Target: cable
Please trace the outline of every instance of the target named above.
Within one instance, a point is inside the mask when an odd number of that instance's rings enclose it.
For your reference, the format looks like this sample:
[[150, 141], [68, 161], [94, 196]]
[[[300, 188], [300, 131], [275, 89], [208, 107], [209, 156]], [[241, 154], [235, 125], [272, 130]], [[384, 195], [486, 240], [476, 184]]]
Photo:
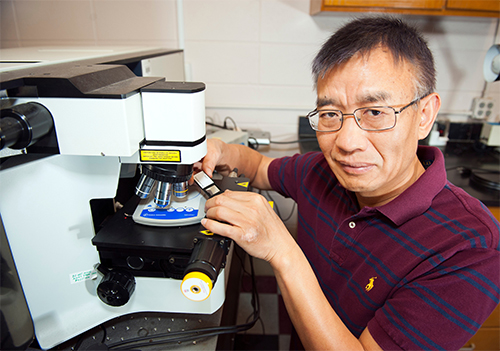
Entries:
[[284, 222], [285, 222], [289, 220], [292, 216], [295, 210], [295, 208], [297, 204], [294, 200], [294, 202], [292, 208], [292, 210], [291, 210], [289, 215], [284, 219], [281, 220]]
[[[259, 148], [259, 144], [256, 138], [252, 137], [248, 137], [248, 146], [253, 149], [256, 150], [260, 149]], [[254, 141], [249, 141], [252, 140]]]
[[103, 345], [105, 341], [107, 336], [107, 331], [104, 325], [102, 323], [100, 326], [103, 331], [103, 337], [101, 341], [101, 342]]
[[[279, 208], [276, 201], [272, 198], [271, 194], [267, 191], [264, 191], [267, 197], [274, 203], [274, 207], [276, 208], [276, 212], [282, 221], [285, 222], [289, 220], [292, 216], [295, 210], [296, 204], [295, 200], [292, 207], [292, 209], [287, 217], [283, 219], [280, 212]], [[260, 194], [260, 191], [259, 192]]]
[[[250, 273], [245, 269], [245, 265], [242, 258], [234, 251], [236, 255], [242, 264], [243, 272], [251, 277], [252, 285], [252, 295], [251, 304], [253, 308], [253, 312], [249, 315], [248, 319], [253, 318], [251, 321], [239, 325], [201, 328], [176, 332], [171, 332], [159, 334], [152, 336], [151, 335], [129, 339], [107, 345], [103, 342], [106, 340], [107, 333], [104, 325], [99, 325], [103, 332], [103, 337], [101, 342], [107, 349], [120, 350], [128, 350], [155, 345], [173, 343], [177, 343], [226, 334], [233, 334], [251, 329], [255, 325], [257, 321], [261, 320], [263, 331], [265, 331], [264, 324], [260, 317], [260, 301], [255, 280], [255, 272], [252, 256], [248, 256], [250, 261]], [[75, 345], [74, 350], [78, 350], [81, 346], [84, 340], [83, 334]]]
[[[240, 330], [211, 328], [204, 328], [204, 329], [182, 332], [171, 333], [152, 337], [145, 337], [126, 340], [122, 342], [109, 345], [109, 349], [120, 350], [127, 350], [142, 347], [171, 343], [179, 343], [185, 341], [190, 341], [196, 339], [226, 334], [230, 334], [241, 331]], [[163, 340], [155, 340], [168, 336], [173, 337]], [[179, 335], [184, 335], [184, 336], [172, 338]], [[144, 340], [147, 340], [147, 342], [140, 343]], [[191, 335], [196, 334], [198, 335]]]
[[76, 350], [78, 350], [81, 346], [84, 340], [84, 334], [82, 334], [78, 339], [73, 349]]
[[281, 215], [279, 208], [276, 202], [272, 197], [268, 191], [267, 190], [265, 191], [264, 192], [270, 200], [274, 203], [274, 207], [276, 210], [276, 212], [278, 216], [281, 219], [282, 218]]
[[[257, 285], [255, 279], [255, 274], [253, 262], [253, 257], [249, 255], [249, 260], [251, 269], [252, 291], [252, 295], [251, 304], [254, 310], [254, 312], [250, 315], [254, 317], [255, 322], [252, 323], [255, 324], [259, 319], [263, 330], [264, 335], [265, 333], [265, 326], [263, 321], [260, 316], [260, 300], [259, 295], [257, 291]], [[246, 319], [249, 320], [250, 316]]]
[[206, 121], [205, 123], [210, 126], [211, 126], [223, 129], [228, 129], [224, 126], [218, 125], [214, 123], [210, 122], [208, 122]]
[[238, 130], [238, 128], [235, 121], [234, 120], [234, 119], [228, 116], [224, 119], [224, 128], [229, 129], [226, 124], [227, 120], [233, 121], [232, 122], [234, 126], [233, 130]]
[[[239, 325], [203, 328], [171, 333], [164, 333], [152, 336], [139, 337], [114, 343], [106, 346], [110, 349], [119, 350], [127, 350], [142, 347], [177, 342], [189, 341], [202, 338], [220, 335], [237, 333], [251, 329], [260, 318], [260, 302], [255, 281], [255, 273], [253, 263], [253, 258], [249, 255], [250, 261], [252, 284], [252, 299], [251, 303], [254, 310], [252, 314], [248, 317], [253, 317], [252, 321]], [[145, 340], [147, 340], [147, 342], [140, 343]], [[244, 272], [248, 273], [244, 268]], [[161, 338], [167, 338], [162, 340]]]
[[[77, 350], [79, 350], [82, 344], [85, 339], [85, 333], [83, 334], [81, 334], [77, 341], [75, 345], [72, 349], [76, 351]], [[107, 331], [103, 323], [99, 327], [101, 328], [103, 332], [103, 336], [101, 342], [101, 344], [105, 344], [105, 342], [107, 335]], [[88, 351], [88, 348], [87, 349]]]
[[315, 138], [305, 138], [303, 139], [296, 140], [290, 141], [272, 141], [271, 139], [270, 143], [277, 144], [286, 144], [299, 143], [304, 142], [317, 141], [317, 139]]
[[[212, 122], [206, 121], [205, 120], [205, 124], [211, 126], [216, 127], [221, 129], [232, 130], [238, 130], [237, 124], [236, 123], [233, 118], [232, 118], [228, 116], [224, 120], [223, 125], [219, 125]], [[233, 128], [229, 128], [227, 124], [227, 121], [229, 120], [232, 122], [233, 126]]]
[[[214, 327], [194, 329], [190, 330], [170, 333], [164, 333], [152, 336], [139, 337], [107, 345], [109, 349], [122, 350], [144, 346], [148, 346], [158, 344], [187, 341], [204, 337], [235, 333], [247, 330], [253, 327], [259, 318], [254, 316], [254, 318], [251, 322], [239, 325], [233, 326]], [[155, 339], [168, 338], [163, 340], [157, 340]], [[145, 340], [148, 342], [143, 343], [139, 342]]]

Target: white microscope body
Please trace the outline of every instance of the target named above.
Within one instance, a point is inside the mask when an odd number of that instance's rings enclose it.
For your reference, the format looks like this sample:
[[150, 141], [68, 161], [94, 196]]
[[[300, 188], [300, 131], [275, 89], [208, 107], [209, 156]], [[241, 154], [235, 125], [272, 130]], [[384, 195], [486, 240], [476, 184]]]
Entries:
[[[105, 303], [96, 291], [104, 277], [96, 267], [102, 264], [99, 250], [93, 241], [98, 225], [93, 217], [90, 201], [115, 198], [121, 175], [130, 167], [134, 173], [138, 163], [143, 168], [153, 166], [189, 169], [206, 154], [204, 83], [167, 82], [159, 78], [136, 77], [126, 66], [111, 65], [80, 66], [67, 64], [47, 66], [37, 71], [21, 71], [1, 76], [0, 89], [3, 93], [2, 108], [2, 120], [17, 107], [36, 104], [53, 118], [53, 127], [46, 137], [54, 136], [51, 155], [29, 151], [43, 142], [26, 147], [27, 154], [3, 158], [0, 170], [0, 213], [7, 238], [33, 322], [37, 341], [43, 349], [51, 348], [89, 329], [115, 317], [142, 311], [201, 313], [210, 314], [218, 310], [224, 302], [225, 283], [216, 284], [209, 297], [202, 301], [193, 301], [185, 297], [181, 291], [179, 278], [159, 277], [161, 272], [135, 275], [135, 282], [125, 301], [117, 301], [112, 287], [103, 292], [112, 303]], [[175, 234], [168, 228], [157, 227], [154, 236], [171, 237]], [[133, 269], [140, 271], [141, 255], [137, 254], [130, 260]], [[219, 281], [224, 282], [224, 269], [220, 269]], [[150, 229], [145, 225], [131, 224], [135, 228]], [[190, 175], [185, 173], [182, 183]]]

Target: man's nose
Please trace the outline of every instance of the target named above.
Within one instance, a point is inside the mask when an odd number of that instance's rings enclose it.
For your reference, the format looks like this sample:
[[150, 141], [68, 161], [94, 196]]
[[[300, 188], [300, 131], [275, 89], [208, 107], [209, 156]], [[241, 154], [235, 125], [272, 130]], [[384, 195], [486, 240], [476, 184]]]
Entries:
[[353, 114], [344, 114], [343, 117], [344, 118], [342, 128], [337, 132], [336, 145], [338, 148], [345, 152], [352, 152], [358, 150], [363, 150], [366, 146], [366, 139], [365, 132], [358, 125]]

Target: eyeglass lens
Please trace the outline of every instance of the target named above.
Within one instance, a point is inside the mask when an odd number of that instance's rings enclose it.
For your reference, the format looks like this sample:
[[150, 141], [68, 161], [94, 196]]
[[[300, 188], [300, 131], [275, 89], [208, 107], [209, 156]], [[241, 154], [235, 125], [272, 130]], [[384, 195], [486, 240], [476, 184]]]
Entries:
[[[357, 124], [363, 129], [368, 130], [379, 130], [388, 129], [394, 127], [396, 119], [395, 116], [395, 110], [390, 107], [371, 107], [369, 108], [361, 108], [354, 111]], [[341, 111], [331, 110], [321, 110], [309, 115], [310, 122], [313, 129], [321, 131], [335, 131], [341, 129], [343, 116]]]

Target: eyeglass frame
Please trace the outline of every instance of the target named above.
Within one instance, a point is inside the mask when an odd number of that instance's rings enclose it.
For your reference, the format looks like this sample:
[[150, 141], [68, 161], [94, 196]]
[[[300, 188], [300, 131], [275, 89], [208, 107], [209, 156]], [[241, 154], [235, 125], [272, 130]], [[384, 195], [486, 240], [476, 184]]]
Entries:
[[[363, 107], [355, 109], [352, 113], [344, 113], [340, 110], [331, 109], [321, 110], [324, 111], [333, 111], [341, 113], [340, 124], [340, 128], [333, 130], [319, 130], [314, 127], [311, 121], [311, 117], [313, 114], [317, 114], [322, 111], [316, 109], [310, 112], [306, 116], [312, 129], [319, 132], [334, 132], [338, 131], [342, 128], [345, 116], [353, 116], [354, 119], [357, 125], [361, 130], [368, 131], [383, 131], [392, 129], [396, 126], [397, 122], [397, 116], [405, 110], [427, 96], [428, 94], [412, 101], [408, 104], [397, 111], [394, 107], [390, 106], [375, 106]], [[372, 108], [374, 109], [379, 108], [391, 108], [394, 112], [394, 123], [391, 127], [387, 127], [382, 129], [366, 129], [360, 126], [358, 119], [355, 114], [357, 111], [365, 109], [370, 109]]]

